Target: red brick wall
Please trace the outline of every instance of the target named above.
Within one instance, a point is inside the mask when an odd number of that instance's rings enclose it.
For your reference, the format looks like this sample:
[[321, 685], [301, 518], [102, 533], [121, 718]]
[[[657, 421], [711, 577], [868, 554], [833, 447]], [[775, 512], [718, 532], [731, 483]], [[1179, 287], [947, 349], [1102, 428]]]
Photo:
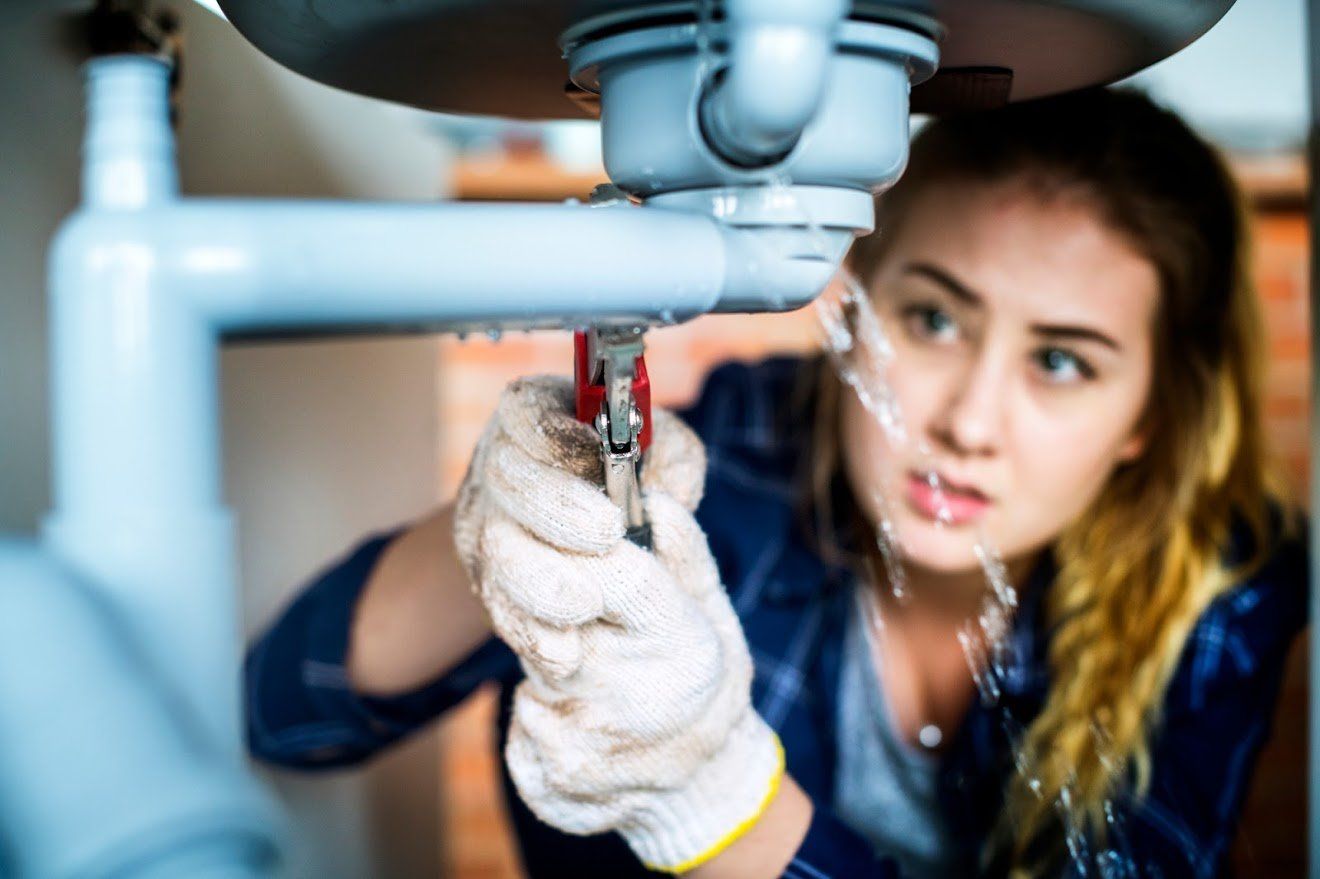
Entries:
[[[1266, 420], [1268, 435], [1297, 499], [1306, 500], [1309, 483], [1309, 381], [1310, 359], [1308, 292], [1309, 264], [1309, 226], [1303, 213], [1292, 211], [1258, 215], [1255, 275], [1262, 302], [1270, 348]], [[1291, 653], [1276, 716], [1274, 734], [1263, 755], [1254, 779], [1233, 857], [1239, 876], [1271, 879], [1304, 875], [1307, 760], [1306, 724], [1307, 704], [1307, 640], [1301, 637]]]
[[[1257, 218], [1258, 244], [1255, 267], [1267, 321], [1272, 356], [1267, 410], [1268, 432], [1288, 476], [1304, 497], [1308, 470], [1309, 357], [1307, 299], [1308, 227], [1301, 212], [1265, 213]], [[444, 829], [451, 876], [461, 879], [512, 879], [520, 874], [501, 805], [492, 739], [493, 693], [486, 690], [445, 719], [442, 770]], [[471, 448], [504, 385], [515, 376], [536, 373], [571, 373], [571, 340], [567, 334], [510, 334], [497, 344], [480, 337], [461, 342], [451, 338], [442, 343], [440, 416], [443, 436], [442, 471], [445, 491], [453, 491], [461, 477]], [[1236, 856], [1244, 876], [1276, 877], [1301, 875], [1304, 848], [1305, 782], [1305, 657], [1299, 646], [1293, 657], [1273, 740], [1257, 775]], [[683, 326], [657, 330], [648, 335], [648, 364], [657, 405], [669, 405], [689, 399], [712, 364], [731, 358], [755, 358], [774, 351], [801, 351], [811, 347], [815, 328], [810, 308], [790, 315], [708, 317]]]

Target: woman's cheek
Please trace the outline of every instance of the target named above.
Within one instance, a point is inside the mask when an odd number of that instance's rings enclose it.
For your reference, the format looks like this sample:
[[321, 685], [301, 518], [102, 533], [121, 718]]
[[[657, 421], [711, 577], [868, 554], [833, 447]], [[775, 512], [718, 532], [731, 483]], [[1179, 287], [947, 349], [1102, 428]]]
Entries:
[[868, 513], [877, 513], [876, 495], [892, 489], [895, 468], [901, 466], [904, 445], [889, 434], [874, 415], [863, 406], [851, 390], [845, 390], [847, 413], [842, 440], [843, 452], [849, 462], [849, 474], [859, 502]]
[[1037, 412], [1016, 427], [1013, 456], [1016, 487], [1008, 492], [1008, 503], [1019, 508], [1010, 518], [1017, 533], [1008, 538], [1012, 543], [1038, 545], [1052, 540], [1084, 511], [1101, 489], [1113, 467], [1113, 424], [1105, 418], [1105, 406], [1094, 402], [1083, 410], [1063, 413], [1057, 411]]
[[933, 356], [928, 352], [922, 352], [923, 356], [896, 357], [889, 370], [889, 383], [902, 413], [907, 440], [905, 444], [915, 450], [918, 443], [927, 439], [931, 425], [938, 419], [941, 407], [946, 406], [956, 393], [956, 386], [965, 374], [951, 355]]

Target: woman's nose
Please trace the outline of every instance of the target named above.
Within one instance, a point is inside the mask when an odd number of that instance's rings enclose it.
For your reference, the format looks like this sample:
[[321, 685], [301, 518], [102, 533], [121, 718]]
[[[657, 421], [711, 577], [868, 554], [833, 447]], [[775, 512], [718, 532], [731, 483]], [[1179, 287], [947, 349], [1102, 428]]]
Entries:
[[946, 450], [960, 456], [984, 457], [995, 454], [999, 448], [1004, 418], [1004, 403], [1008, 375], [1004, 358], [995, 356], [993, 352], [982, 350], [968, 362], [967, 368], [951, 376], [944, 404], [936, 413], [929, 427], [930, 438]]

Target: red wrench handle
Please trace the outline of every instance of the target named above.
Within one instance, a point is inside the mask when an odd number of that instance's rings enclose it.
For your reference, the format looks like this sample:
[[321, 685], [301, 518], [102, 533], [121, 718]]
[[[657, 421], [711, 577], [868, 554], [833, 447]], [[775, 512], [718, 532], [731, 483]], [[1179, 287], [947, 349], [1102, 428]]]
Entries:
[[[587, 336], [584, 331], [575, 331], [574, 336], [574, 378], [576, 417], [583, 422], [593, 425], [606, 397], [604, 383], [592, 383], [595, 364], [588, 362], [589, 354]], [[643, 418], [639, 439], [641, 449], [644, 453], [649, 447], [652, 438], [651, 421], [651, 389], [643, 356], [636, 359], [636, 373], [632, 387], [634, 401]]]

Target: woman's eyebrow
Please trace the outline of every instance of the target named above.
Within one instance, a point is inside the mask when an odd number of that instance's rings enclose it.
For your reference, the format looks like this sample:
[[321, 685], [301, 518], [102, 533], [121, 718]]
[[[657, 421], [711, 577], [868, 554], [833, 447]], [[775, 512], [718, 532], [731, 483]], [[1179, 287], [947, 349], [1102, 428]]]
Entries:
[[[973, 307], [982, 307], [984, 303], [983, 297], [943, 269], [933, 264], [925, 262], [915, 262], [905, 265], [903, 272], [923, 277], [939, 285], [956, 298]], [[1037, 334], [1056, 339], [1072, 339], [1093, 341], [1120, 352], [1123, 347], [1114, 338], [1089, 327], [1070, 325], [1034, 324], [1029, 328]]]
[[1122, 347], [1117, 340], [1094, 329], [1080, 326], [1034, 324], [1029, 328], [1035, 333], [1051, 338], [1063, 338], [1093, 341], [1106, 346], [1116, 351], [1121, 351]]
[[923, 262], [908, 263], [904, 268], [904, 274], [912, 274], [927, 278], [945, 289], [956, 298], [971, 306], [978, 307], [983, 306], [983, 298], [960, 281], [944, 270], [932, 264]]

